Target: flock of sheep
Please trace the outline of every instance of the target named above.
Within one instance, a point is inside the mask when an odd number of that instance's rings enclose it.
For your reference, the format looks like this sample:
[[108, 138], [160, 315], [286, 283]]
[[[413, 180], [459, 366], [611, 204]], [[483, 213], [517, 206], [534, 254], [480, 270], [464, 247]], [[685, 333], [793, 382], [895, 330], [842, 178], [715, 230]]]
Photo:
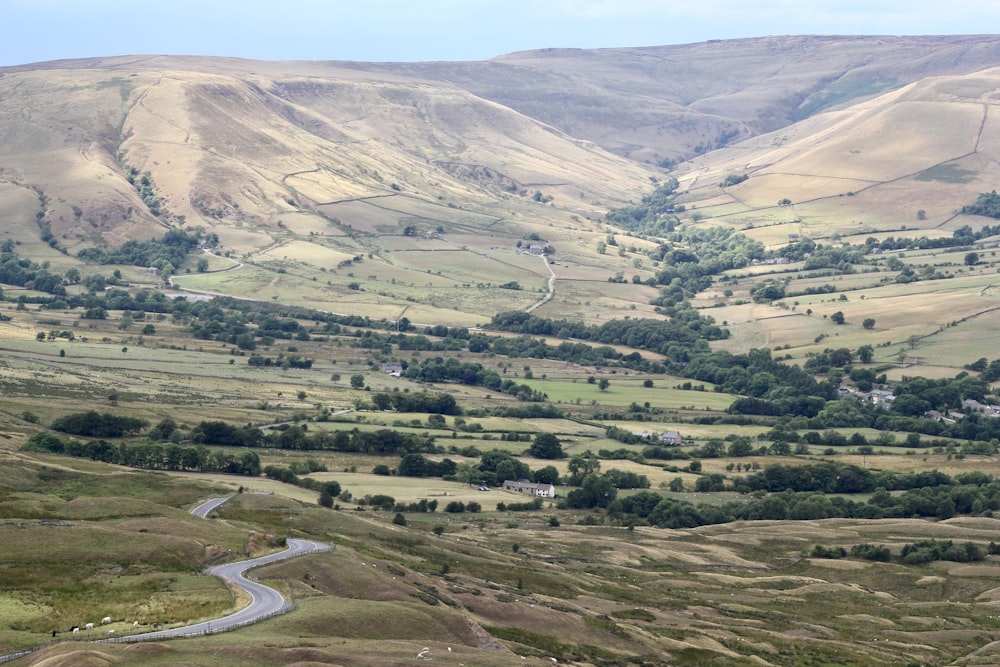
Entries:
[[[70, 630], [71, 633], [79, 633], [81, 630], [90, 631], [94, 630], [95, 624], [91, 622], [82, 626], [73, 626]], [[107, 616], [100, 620], [100, 625], [108, 625], [115, 621], [109, 616]], [[139, 621], [135, 620], [132, 624], [132, 629], [138, 629], [141, 625]], [[110, 636], [115, 634], [115, 629], [110, 629], [107, 634]], [[153, 623], [153, 629], [158, 629], [159, 625], [158, 623]], [[58, 631], [52, 630], [52, 636], [55, 637]]]

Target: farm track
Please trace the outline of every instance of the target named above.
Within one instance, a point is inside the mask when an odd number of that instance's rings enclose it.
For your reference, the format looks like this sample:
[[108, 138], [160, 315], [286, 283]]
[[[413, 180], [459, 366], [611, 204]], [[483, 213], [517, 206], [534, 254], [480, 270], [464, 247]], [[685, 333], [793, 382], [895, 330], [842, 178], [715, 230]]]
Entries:
[[543, 254], [541, 258], [545, 264], [550, 274], [548, 281], [548, 292], [545, 297], [526, 309], [526, 312], [530, 313], [539, 307], [552, 300], [555, 293], [555, 289], [554, 287], [557, 277], [548, 260]]

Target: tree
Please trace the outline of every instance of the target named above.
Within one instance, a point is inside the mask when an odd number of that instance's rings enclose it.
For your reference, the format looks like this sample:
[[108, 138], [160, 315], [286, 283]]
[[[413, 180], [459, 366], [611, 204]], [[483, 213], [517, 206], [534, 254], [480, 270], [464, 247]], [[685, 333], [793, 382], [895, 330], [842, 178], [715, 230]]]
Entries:
[[478, 464], [470, 461], [466, 461], [458, 464], [455, 475], [457, 481], [464, 483], [470, 486], [480, 481], [482, 474]]
[[864, 345], [859, 347], [857, 351], [857, 357], [861, 362], [866, 364], [871, 362], [873, 358], [874, 354], [873, 346], [869, 345]]
[[558, 470], [553, 466], [549, 465], [533, 472], [532, 479], [535, 483], [548, 484], [559, 484], [560, 480]]
[[830, 351], [828, 354], [831, 365], [839, 368], [847, 365], [851, 363], [853, 355], [848, 348], [838, 348]]
[[971, 252], [966, 254], [964, 258], [964, 263], [968, 266], [972, 266], [976, 265], [979, 261], [979, 254], [975, 252]]
[[393, 519], [393, 524], [401, 526], [406, 526], [407, 522], [406, 517], [401, 513], [396, 513]]
[[565, 454], [562, 449], [560, 441], [554, 434], [548, 433], [539, 433], [535, 438], [527, 453], [531, 456], [543, 459], [556, 459], [565, 458]]
[[318, 500], [318, 504], [323, 507], [328, 508], [332, 508], [334, 504], [334, 499], [332, 495], [325, 491], [323, 491], [319, 496]]
[[580, 488], [572, 491], [567, 495], [566, 503], [570, 508], [583, 509], [598, 507], [607, 507], [616, 499], [617, 491], [609, 479], [592, 474], [585, 477]]
[[351, 387], [356, 389], [360, 389], [364, 387], [365, 383], [365, 378], [363, 374], [358, 373], [352, 375], [350, 379]]
[[870, 330], [874, 328], [876, 324], [876, 320], [873, 318], [867, 318], [863, 320], [862, 326], [866, 329]]
[[841, 325], [845, 323], [845, 317], [842, 311], [837, 311], [832, 314], [830, 319], [836, 324]]
[[570, 479], [568, 483], [571, 485], [579, 485], [584, 477], [598, 472], [600, 468], [600, 461], [588, 451], [586, 455], [574, 455], [570, 460], [568, 464], [568, 470], [570, 474]]
[[598, 381], [598, 387], [601, 392], [605, 391], [610, 387], [610, 382], [607, 378], [603, 377]]

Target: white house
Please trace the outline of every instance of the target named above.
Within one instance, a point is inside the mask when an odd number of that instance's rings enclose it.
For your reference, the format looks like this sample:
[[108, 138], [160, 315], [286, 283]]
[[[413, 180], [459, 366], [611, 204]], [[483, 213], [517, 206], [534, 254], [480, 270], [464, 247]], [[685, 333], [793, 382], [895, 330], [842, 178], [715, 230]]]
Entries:
[[536, 497], [553, 498], [557, 495], [554, 485], [550, 484], [528, 482], [527, 480], [520, 480], [516, 481], [510, 480], [505, 480], [502, 486], [503, 490]]

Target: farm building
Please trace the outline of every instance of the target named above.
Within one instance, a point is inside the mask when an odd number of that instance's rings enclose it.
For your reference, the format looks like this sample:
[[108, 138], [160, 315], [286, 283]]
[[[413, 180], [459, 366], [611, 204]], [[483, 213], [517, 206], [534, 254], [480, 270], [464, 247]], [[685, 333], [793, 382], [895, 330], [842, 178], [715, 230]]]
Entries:
[[678, 431], [667, 431], [659, 435], [659, 441], [665, 444], [674, 445], [683, 445], [683, 437]]
[[505, 480], [502, 486], [503, 490], [538, 497], [543, 497], [552, 498], [556, 496], [555, 486], [551, 484], [534, 483], [523, 480], [514, 481], [512, 480]]

